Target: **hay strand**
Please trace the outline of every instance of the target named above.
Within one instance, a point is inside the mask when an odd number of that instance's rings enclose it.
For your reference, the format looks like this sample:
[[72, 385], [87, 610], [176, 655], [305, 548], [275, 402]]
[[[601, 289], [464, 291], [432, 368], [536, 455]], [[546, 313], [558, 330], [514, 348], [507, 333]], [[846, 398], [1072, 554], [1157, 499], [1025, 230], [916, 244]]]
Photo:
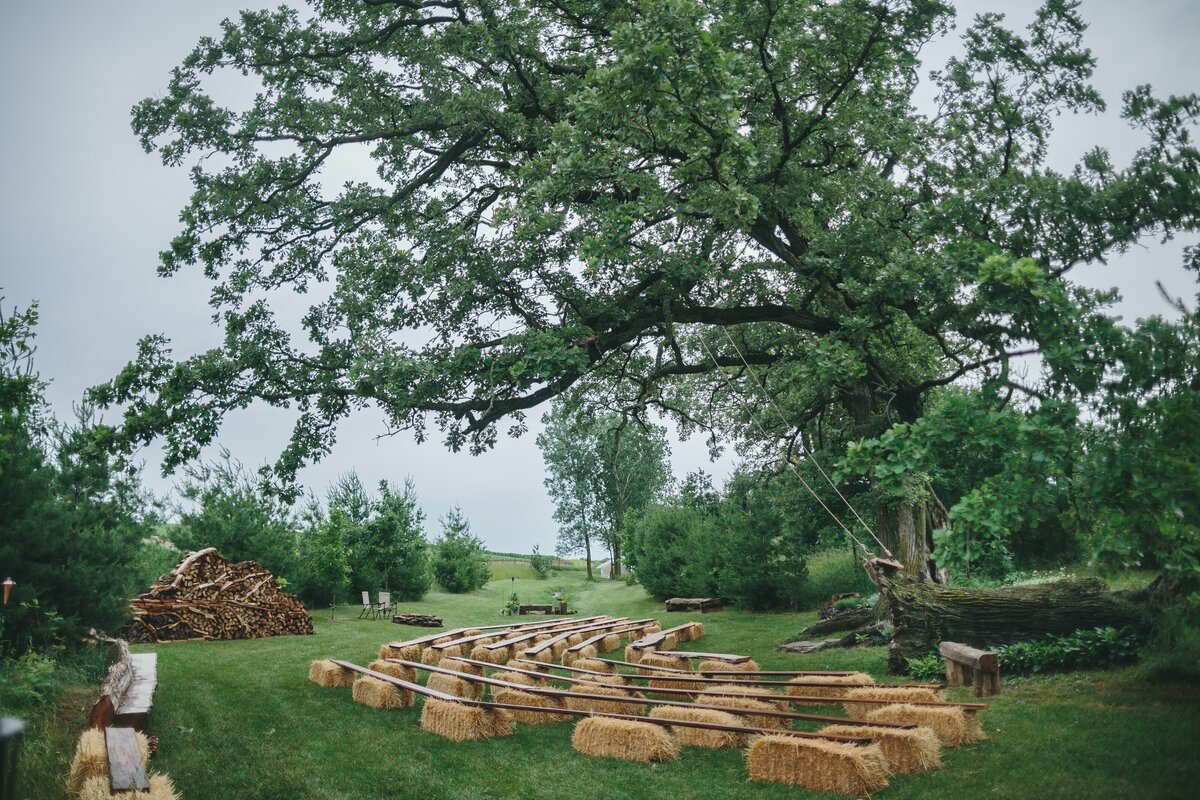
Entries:
[[954, 747], [979, 741], [986, 738], [977, 715], [968, 714], [964, 709], [956, 706], [937, 707], [929, 706], [917, 706], [906, 704], [894, 704], [884, 706], [867, 712], [864, 716], [866, 720], [907, 723], [911, 723], [931, 729], [944, 747]]
[[[746, 735], [729, 731], [711, 730], [677, 726], [672, 726], [671, 730], [681, 745], [713, 749], [728, 748], [741, 748], [745, 743]], [[655, 719], [693, 721], [739, 727], [745, 727], [743, 720], [735, 715], [720, 711], [673, 706], [664, 706], [651, 709], [649, 717]]]
[[364, 676], [355, 681], [352, 693], [354, 702], [374, 708], [385, 709], [408, 708], [414, 706], [414, 696], [412, 692], [388, 682], [368, 676]]
[[504, 736], [512, 734], [511, 717], [505, 710], [474, 707], [452, 702], [427, 698], [424, 704], [421, 716], [421, 729], [454, 741], [465, 741], [489, 739], [498, 736]]
[[887, 761], [878, 745], [862, 746], [787, 736], [767, 735], [754, 740], [746, 752], [750, 780], [776, 782], [820, 792], [829, 792], [857, 797], [874, 793], [887, 786]]
[[648, 763], [656, 761], [670, 761], [679, 757], [680, 749], [678, 741], [665, 727], [655, 724], [599, 717], [591, 717], [581, 720], [575, 727], [572, 737], [572, 745], [580, 753], [595, 757], [603, 757]]
[[823, 727], [820, 732], [835, 735], [869, 738], [879, 746], [888, 762], [889, 770], [894, 773], [916, 774], [931, 771], [942, 766], [941, 745], [935, 732], [929, 728], [920, 726], [914, 729], [895, 729], [849, 724], [839, 724]]
[[354, 672], [338, 665], [331, 660], [325, 659], [311, 661], [308, 675], [310, 681], [320, 686], [328, 688], [350, 688], [354, 682]]

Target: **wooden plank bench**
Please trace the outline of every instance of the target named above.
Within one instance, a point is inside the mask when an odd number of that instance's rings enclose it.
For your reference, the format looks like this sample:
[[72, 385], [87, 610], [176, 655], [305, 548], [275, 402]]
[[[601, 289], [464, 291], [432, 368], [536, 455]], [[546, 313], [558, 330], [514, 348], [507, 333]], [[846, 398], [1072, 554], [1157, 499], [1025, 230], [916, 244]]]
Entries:
[[554, 604], [524, 604], [518, 606], [518, 615], [526, 615], [532, 613], [539, 613], [550, 614], [554, 613]]
[[106, 727], [104, 731], [106, 751], [108, 762], [111, 793], [134, 790], [148, 791], [149, 785], [145, 766], [137, 742], [135, 730], [128, 727]]
[[973, 685], [973, 696], [992, 696], [1000, 693], [999, 664], [998, 654], [994, 652], [984, 651], [960, 643], [944, 641], [939, 644], [939, 654], [943, 657], [947, 686]]
[[665, 608], [666, 612], [698, 611], [703, 614], [710, 610], [720, 610], [723, 604], [721, 598], [716, 597], [696, 598], [685, 598], [678, 597], [665, 600]]
[[639, 650], [656, 648], [665, 641], [668, 635], [680, 632], [691, 627], [693, 623], [689, 622], [645, 636], [638, 640], [631, 643], [631, 647]]
[[97, 728], [126, 727], [144, 731], [147, 717], [150, 711], [157, 682], [157, 653], [130, 654], [124, 640], [112, 640], [114, 644], [112, 660], [98, 699], [94, 705], [89, 716], [90, 725]]
[[745, 663], [751, 660], [750, 656], [730, 654], [682, 651], [670, 651], [671, 655], [691, 659], [695, 659], [715, 661], [719, 661], [731, 664]]

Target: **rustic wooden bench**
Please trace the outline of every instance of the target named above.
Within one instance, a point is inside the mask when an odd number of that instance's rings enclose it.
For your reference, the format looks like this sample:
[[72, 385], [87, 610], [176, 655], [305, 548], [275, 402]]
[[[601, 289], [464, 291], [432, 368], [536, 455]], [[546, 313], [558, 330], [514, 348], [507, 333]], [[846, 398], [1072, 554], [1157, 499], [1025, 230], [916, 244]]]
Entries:
[[110, 664], [98, 698], [89, 715], [89, 724], [104, 731], [109, 770], [111, 792], [121, 792], [134, 790], [145, 791], [149, 788], [144, 762], [138, 746], [135, 730], [144, 730], [151, 707], [157, 682], [157, 653], [131, 654], [123, 639], [111, 640]]
[[665, 600], [665, 608], [666, 612], [697, 611], [703, 614], [710, 610], [720, 610], [723, 604], [721, 598], [714, 597], [700, 598], [683, 598], [677, 597]]
[[671, 655], [691, 659], [696, 659], [714, 661], [719, 661], [731, 664], [745, 663], [751, 660], [750, 656], [730, 654], [682, 651], [671, 651]]
[[539, 613], [550, 614], [554, 613], [554, 606], [551, 604], [524, 604], [518, 606], [518, 615], [526, 615], [532, 613]]
[[1000, 693], [999, 660], [997, 653], [977, 649], [961, 643], [942, 641], [939, 646], [939, 654], [943, 657], [947, 686], [973, 685], [973, 696], [991, 696]]

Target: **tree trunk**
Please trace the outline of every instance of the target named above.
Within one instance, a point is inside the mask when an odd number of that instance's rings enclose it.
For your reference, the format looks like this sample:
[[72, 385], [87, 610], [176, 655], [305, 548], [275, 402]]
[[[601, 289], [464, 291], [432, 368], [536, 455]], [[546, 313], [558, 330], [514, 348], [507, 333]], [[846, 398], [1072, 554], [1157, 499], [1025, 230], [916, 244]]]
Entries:
[[621, 558], [621, 550], [620, 535], [617, 531], [613, 537], [612, 548], [611, 570], [610, 575], [613, 580], [622, 577]]
[[585, 545], [586, 573], [586, 580], [590, 582], [594, 580], [592, 569], [592, 559], [591, 552], [590, 537], [585, 535], [584, 541]]
[[971, 589], [940, 586], [876, 568], [881, 594], [891, 613], [894, 632], [889, 654], [889, 669], [894, 672], [903, 671], [907, 659], [926, 656], [942, 641], [948, 640], [982, 648], [1051, 635], [1063, 635], [1091, 627], [1139, 625], [1146, 621], [1146, 610], [1113, 593], [1100, 579], [1066, 580], [1037, 585], [994, 589]]

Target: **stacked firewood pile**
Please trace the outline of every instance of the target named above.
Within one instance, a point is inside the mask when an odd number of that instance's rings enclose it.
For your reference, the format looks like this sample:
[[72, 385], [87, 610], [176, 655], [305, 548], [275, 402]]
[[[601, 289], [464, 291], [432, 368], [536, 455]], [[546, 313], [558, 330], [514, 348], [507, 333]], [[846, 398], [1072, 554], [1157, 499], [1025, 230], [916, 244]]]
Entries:
[[212, 547], [189, 554], [172, 572], [157, 579], [149, 591], [135, 597], [130, 603], [133, 619], [122, 632], [131, 641], [157, 641], [199, 639], [236, 639], [313, 633], [312, 621], [300, 600], [293, 595], [282, 591], [271, 573], [254, 561], [232, 564]]

